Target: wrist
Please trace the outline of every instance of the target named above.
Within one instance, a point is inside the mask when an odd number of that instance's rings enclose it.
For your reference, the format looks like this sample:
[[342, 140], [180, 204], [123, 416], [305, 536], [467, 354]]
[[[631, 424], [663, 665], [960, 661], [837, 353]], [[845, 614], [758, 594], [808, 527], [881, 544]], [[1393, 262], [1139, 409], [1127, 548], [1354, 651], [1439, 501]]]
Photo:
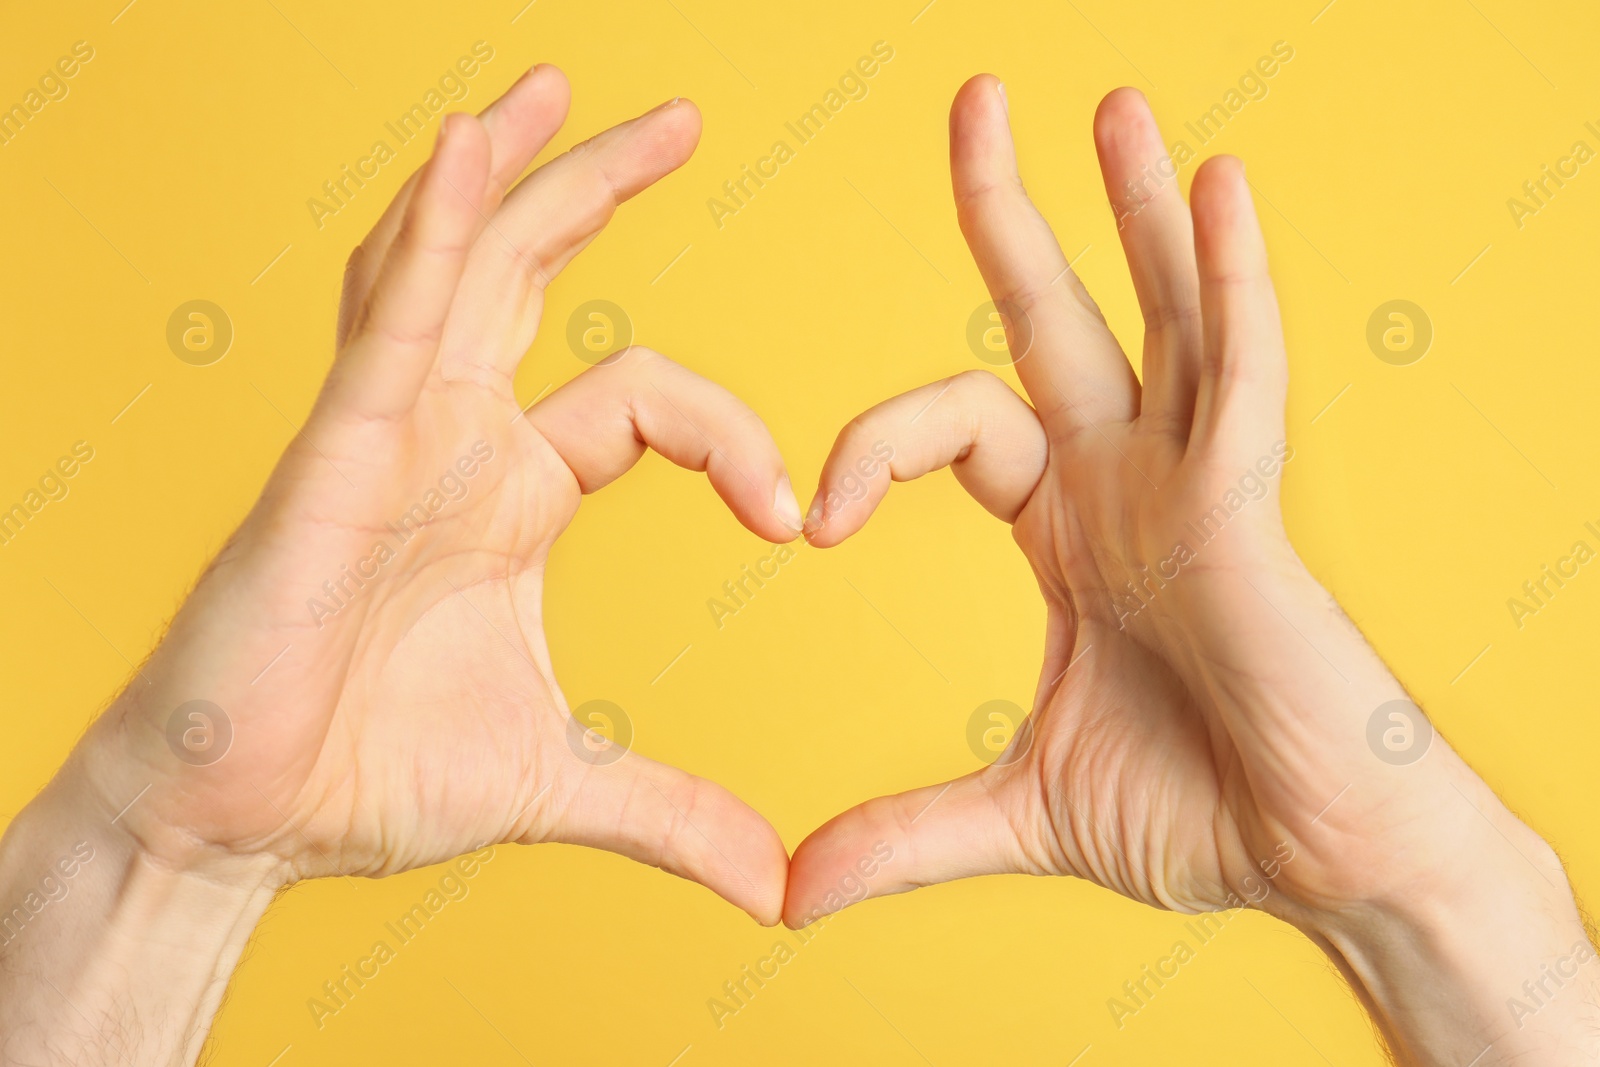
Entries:
[[150, 868], [248, 892], [267, 886], [277, 889], [298, 879], [289, 863], [265, 847], [249, 849], [247, 834], [218, 835], [214, 830], [241, 808], [263, 813], [267, 822], [286, 822], [263, 794], [250, 791], [250, 774], [234, 760], [193, 761], [185, 757], [186, 743], [174, 740], [164, 727], [169, 711], [183, 701], [161, 698], [158, 686], [134, 686], [125, 691], [90, 729], [34, 805], [59, 810], [63, 817], [115, 826], [120, 843]]
[[129, 813], [107, 812], [100, 798], [76, 785], [72, 764], [14, 819], [0, 846], [0, 978], [0, 1031], [8, 1035], [7, 1053], [34, 1062], [194, 1062], [238, 956], [278, 885], [275, 869], [259, 859], [178, 867], [148, 852], [123, 826]]
[[1483, 826], [1483, 835], [1449, 854], [1473, 860], [1417, 885], [1412, 892], [1305, 914], [1295, 923], [1325, 949], [1355, 986], [1402, 1064], [1471, 1064], [1475, 1067], [1527, 1062], [1546, 1064], [1593, 1064], [1600, 1053], [1600, 963], [1554, 850], [1502, 808], [1499, 813], [1516, 827]]

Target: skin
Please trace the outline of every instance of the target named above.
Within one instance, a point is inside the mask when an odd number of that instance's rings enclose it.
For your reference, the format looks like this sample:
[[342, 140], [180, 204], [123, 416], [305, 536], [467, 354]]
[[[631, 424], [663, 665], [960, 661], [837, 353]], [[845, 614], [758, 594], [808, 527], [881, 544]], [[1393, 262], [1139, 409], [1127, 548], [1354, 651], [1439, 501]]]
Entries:
[[[550, 660], [540, 612], [546, 559], [583, 498], [631, 468], [648, 446], [688, 469], [704, 471], [739, 521], [771, 542], [797, 537], [801, 516], [776, 446], [762, 422], [732, 395], [655, 353], [636, 347], [590, 370], [521, 414], [512, 378], [538, 327], [545, 285], [603, 228], [619, 204], [681, 165], [696, 146], [701, 120], [693, 104], [676, 100], [580, 145], [514, 184], [565, 119], [570, 90], [559, 70], [537, 66], [480, 117], [449, 115], [431, 161], [412, 179], [349, 262], [339, 325], [339, 353], [306, 425], [286, 450], [253, 510], [201, 580], [155, 653], [5, 840], [13, 858], [42, 848], [39, 864], [8, 864], [3, 899], [21, 898], [55, 856], [85, 837], [97, 852], [73, 901], [99, 899], [112, 915], [98, 926], [55, 904], [0, 956], [0, 1025], [10, 1057], [58, 1055], [76, 1039], [87, 1063], [109, 1034], [144, 1034], [118, 1062], [185, 1062], [192, 1059], [237, 950], [273, 890], [301, 879], [337, 875], [378, 877], [449, 859], [489, 843], [560, 841], [608, 849], [701, 882], [767, 925], [779, 921], [788, 854], [770, 824], [722, 787], [632, 753], [613, 762], [585, 757], [605, 741], [575, 728]], [[200, 981], [140, 981], [131, 992], [106, 974], [125, 938], [123, 909], [164, 914], [180, 902], [215, 919], [208, 929], [170, 932], [212, 968]], [[233, 728], [232, 748], [217, 762], [191, 766], [168, 746], [168, 725], [179, 706], [198, 698], [219, 705]], [[453, 471], [466, 489], [379, 567], [373, 543]], [[322, 584], [356, 568], [374, 576], [353, 594], [330, 599]], [[199, 748], [217, 723], [185, 719]], [[53, 973], [60, 996], [30, 976]]]
[[[949, 466], [977, 501], [1011, 526], [1048, 606], [1045, 657], [1032, 716], [1001, 760], [955, 781], [869, 801], [832, 819], [804, 841], [793, 856], [784, 919], [796, 927], [849, 903], [834, 891], [880, 840], [895, 850], [869, 881], [874, 896], [985, 873], [1071, 874], [1154, 906], [1188, 913], [1256, 905], [1299, 926], [1343, 967], [1403, 1063], [1595, 1062], [1596, 983], [1588, 967], [1561, 1000], [1516, 1028], [1505, 1001], [1547, 961], [1590, 945], [1555, 853], [1504, 807], [1440, 736], [1407, 766], [1383, 761], [1367, 743], [1368, 721], [1382, 704], [1408, 699], [1404, 689], [1296, 555], [1283, 529], [1277, 489], [1285, 459], [1287, 358], [1265, 252], [1241, 162], [1221, 156], [1199, 167], [1186, 205], [1147, 102], [1133, 89], [1111, 93], [1095, 116], [1095, 144], [1146, 324], [1143, 386], [1021, 184], [1001, 84], [985, 75], [965, 84], [951, 108], [951, 168], [959, 223], [1003, 320], [1027, 403], [991, 373], [973, 371], [888, 400], [852, 420], [830, 454], [805, 530], [813, 546], [834, 546], [862, 528], [891, 485]], [[893, 445], [893, 460], [853, 493], [857, 457], [874, 440]]]
[[[1341, 965], [1405, 1063], [1591, 1063], [1597, 1019], [1590, 967], [1514, 1029], [1503, 1008], [1521, 980], [1587, 941], [1556, 856], [1436, 737], [1422, 761], [1395, 767], [1366, 747], [1368, 716], [1403, 690], [1291, 551], [1278, 514], [1275, 470], [1258, 496], [1136, 611], [1113, 599], [1281, 441], [1286, 362], [1262, 244], [1237, 162], [1209, 162], [1193, 181], [1193, 221], [1171, 182], [1121, 207], [1125, 244], [1148, 321], [1144, 391], [1019, 185], [999, 86], [986, 76], [962, 88], [951, 119], [958, 215], [996, 300], [1011, 315], [1013, 352], [1032, 407], [992, 376], [969, 375], [887, 402], [851, 424], [829, 462], [808, 536], [825, 547], [858, 530], [889, 487], [886, 474], [859, 503], [829, 507], [830, 489], [869, 442], [892, 442], [894, 479], [950, 466], [985, 507], [1012, 524], [1050, 607], [1047, 653], [1027, 751], [953, 784], [866, 803], [816, 831], [789, 861], [773, 827], [723, 788], [637, 756], [603, 762], [604, 743], [575, 729], [549, 659], [540, 607], [544, 561], [583, 496], [624, 473], [648, 447], [707, 476], [738, 519], [763, 538], [787, 541], [803, 524], [778, 452], [761, 422], [731, 395], [654, 353], [630, 348], [523, 412], [511, 379], [538, 326], [544, 287], [626, 200], [685, 161], [699, 134], [699, 114], [679, 100], [605, 133], [516, 181], [565, 118], [569, 90], [559, 71], [538, 66], [480, 117], [449, 116], [435, 152], [350, 260], [335, 360], [319, 400], [247, 519], [196, 587], [156, 652], [0, 841], [0, 901], [23, 901], [59, 876], [72, 882], [0, 942], [0, 1036], [5, 1062], [193, 1064], [241, 951], [278, 889], [302, 878], [396, 873], [498, 842], [566, 841], [610, 849], [700, 881], [764, 923], [802, 921], [829, 909], [827, 890], [880, 840], [896, 851], [872, 886], [879, 893], [1005, 870], [1078, 875], [1158, 906], [1195, 912], [1250, 901], [1300, 926]], [[1161, 147], [1143, 98], [1121, 90], [1104, 104], [1095, 130], [1113, 200]], [[420, 501], [436, 513], [373, 573], [373, 542]], [[222, 708], [233, 740], [219, 760], [206, 745], [222, 723], [179, 710], [198, 698]], [[326, 595], [348, 566], [368, 575], [359, 589]], [[173, 716], [196, 744], [171, 744]]]

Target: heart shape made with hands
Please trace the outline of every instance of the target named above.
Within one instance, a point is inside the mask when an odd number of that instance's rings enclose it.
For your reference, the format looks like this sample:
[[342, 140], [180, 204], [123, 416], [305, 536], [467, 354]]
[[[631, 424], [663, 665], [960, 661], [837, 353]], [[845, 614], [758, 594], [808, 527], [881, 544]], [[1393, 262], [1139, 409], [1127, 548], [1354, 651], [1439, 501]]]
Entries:
[[[1231, 906], [1266, 856], [1323, 887], [1329, 857], [1283, 860], [1284, 825], [1370, 771], [1347, 752], [1342, 709], [1304, 719], [1234, 690], [1231, 678], [1323, 668], [1296, 642], [1330, 624], [1316, 616], [1284, 629], [1282, 602], [1326, 608], [1284, 537], [1277, 501], [1287, 368], [1265, 253], [1242, 168], [1228, 159], [1207, 162], [1193, 179], [1193, 220], [1173, 178], [1135, 185], [1170, 161], [1143, 96], [1121, 89], [1100, 105], [1095, 140], [1146, 322], [1143, 387], [1020, 183], [1003, 89], [988, 75], [966, 83], [951, 110], [951, 155], [958, 216], [996, 304], [1004, 310], [1028, 403], [991, 374], [965, 374], [888, 401], [851, 424], [823, 470], [818, 506], [804, 522], [778, 449], [758, 417], [728, 392], [655, 353], [632, 346], [523, 409], [511, 383], [538, 327], [546, 286], [628, 199], [685, 162], [699, 139], [699, 112], [677, 99], [587, 141], [522, 177], [565, 120], [570, 90], [559, 70], [538, 65], [479, 116], [448, 115], [432, 160], [411, 178], [349, 262], [339, 318], [339, 353], [316, 404], [247, 519], [219, 555], [136, 680], [71, 761], [148, 853], [175, 867], [252, 866], [270, 885], [332, 874], [378, 876], [446, 860], [487, 843], [561, 841], [608, 849], [701, 882], [762, 922], [801, 924], [843, 906], [835, 889], [870, 863], [877, 893], [1004, 870], [1079, 875], [1151, 904], [1194, 910]], [[765, 540], [836, 544], [864, 524], [890, 483], [949, 466], [983, 506], [1012, 525], [1050, 610], [1029, 751], [944, 786], [872, 801], [830, 821], [789, 856], [773, 826], [722, 786], [644, 758], [592, 759], [554, 675], [542, 620], [543, 568], [583, 497], [623, 474], [649, 448], [707, 477], [737, 519]], [[1189, 521], [1234, 491], [1242, 469], [1262, 483], [1253, 504], [1152, 586], [1147, 560], [1167, 558]], [[171, 728], [197, 697], [227, 711], [235, 759], [187, 759]], [[862, 499], [831, 506], [828, 495], [864, 446], [881, 437], [895, 452]], [[1404, 695], [1374, 656], [1348, 672], [1376, 697]], [[1352, 801], [1323, 825], [1372, 814]], [[1307, 685], [1304, 707], [1330, 703]]]

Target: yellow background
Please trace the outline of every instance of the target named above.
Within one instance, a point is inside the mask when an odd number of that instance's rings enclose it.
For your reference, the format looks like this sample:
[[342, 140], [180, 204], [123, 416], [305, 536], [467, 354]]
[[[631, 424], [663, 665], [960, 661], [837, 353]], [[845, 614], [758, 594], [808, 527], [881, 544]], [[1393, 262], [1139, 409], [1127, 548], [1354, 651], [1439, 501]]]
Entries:
[[[243, 514], [327, 369], [341, 263], [425, 149], [415, 144], [319, 232], [304, 203], [480, 39], [496, 49], [460, 106], [479, 109], [536, 60], [560, 64], [575, 86], [571, 119], [550, 152], [679, 93], [703, 108], [706, 134], [693, 161], [627, 207], [552, 290], [545, 326], [518, 379], [525, 400], [583, 369], [564, 344], [567, 315], [593, 297], [627, 307], [642, 341], [725, 383], [766, 417], [805, 495], [841, 423], [886, 395], [978, 364], [964, 342], [967, 317], [985, 296], [953, 220], [946, 159], [946, 107], [964, 77], [988, 69], [1006, 80], [1029, 187], [1123, 340], [1136, 350], [1140, 323], [1088, 135], [1095, 102], [1124, 82], [1144, 88], [1173, 140], [1281, 39], [1296, 55], [1203, 151], [1246, 156], [1282, 296], [1293, 368], [1286, 506], [1294, 542], [1464, 755], [1565, 854], [1581, 894], [1600, 878], [1592, 685], [1600, 580], [1586, 571], [1519, 631], [1505, 602], [1599, 518], [1594, 244], [1600, 233], [1600, 163], [1592, 163], [1520, 230], [1505, 203], [1600, 121], [1594, 8], [1574, 0], [1530, 9], [1509, 0], [1075, 3], [882, 0], [781, 6], [711, 0], [433, 4], [99, 0], [10, 6], [0, 21], [0, 103], [9, 105], [79, 39], [97, 55], [0, 156], [5, 235], [0, 268], [0, 505], [8, 506], [80, 438], [97, 456], [0, 556], [0, 645], [9, 729], [0, 752], [0, 809], [9, 817], [32, 796], [157, 636], [194, 576]], [[509, 847], [321, 1031], [305, 1004], [439, 876], [300, 885], [271, 910], [238, 974], [212, 1040], [216, 1064], [423, 1062], [629, 1064], [1378, 1064], [1368, 1024], [1325, 962], [1299, 934], [1256, 913], [1241, 916], [1119, 1031], [1105, 1002], [1181, 936], [1181, 921], [1070, 880], [984, 879], [868, 903], [834, 921], [719, 1031], [705, 1003], [778, 939], [700, 888], [595, 851]], [[767, 548], [729, 519], [704, 481], [653, 458], [588, 502], [555, 555], [548, 597], [554, 657], [572, 703], [605, 697], [630, 711], [641, 751], [723, 781], [773, 820], [789, 845], [851, 802], [970, 770], [966, 718], [984, 700], [1030, 701], [1041, 651], [1042, 605], [1009, 536], [945, 475], [897, 489], [869, 530], [834, 552], [802, 554], [719, 632], [705, 602]], [[869, 88], [720, 231], [705, 204], [880, 39], [896, 50]], [[226, 307], [238, 333], [228, 357], [206, 369], [180, 364], [163, 340], [171, 309], [199, 297]], [[1408, 368], [1382, 364], [1364, 342], [1368, 314], [1393, 297], [1420, 303], [1437, 330], [1431, 353]]]

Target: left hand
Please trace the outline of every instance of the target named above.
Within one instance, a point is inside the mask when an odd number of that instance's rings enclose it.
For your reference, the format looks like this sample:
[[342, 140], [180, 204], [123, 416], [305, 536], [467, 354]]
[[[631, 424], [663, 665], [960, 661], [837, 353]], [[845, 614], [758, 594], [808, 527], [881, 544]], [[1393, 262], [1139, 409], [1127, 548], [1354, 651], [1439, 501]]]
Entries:
[[[1463, 840], [1500, 850], [1512, 839], [1559, 871], [1546, 845], [1511, 815], [1441, 737], [1433, 736], [1425, 761], [1397, 767], [1368, 750], [1368, 719], [1407, 692], [1295, 554], [1282, 524], [1277, 487], [1289, 450], [1283, 416], [1289, 368], [1266, 254], [1241, 163], [1223, 156], [1199, 167], [1187, 205], [1148, 104], [1136, 90], [1117, 90], [1100, 105], [1093, 134], [1145, 323], [1143, 385], [1021, 183], [1003, 94], [989, 75], [963, 85], [951, 110], [951, 164], [958, 219], [995, 303], [1007, 313], [1013, 360], [1031, 406], [995, 376], [978, 370], [889, 399], [850, 422], [830, 455], [806, 533], [813, 546], [833, 546], [858, 531], [895, 481], [909, 480], [949, 466], [978, 502], [1010, 525], [1047, 605], [1045, 656], [1031, 713], [1006, 759], [952, 781], [870, 801], [836, 817], [803, 841], [793, 857], [785, 920], [795, 925], [844, 903], [830, 888], [879, 840], [896, 852], [871, 887], [879, 895], [988, 872], [1075, 875], [1151, 905], [1190, 913], [1256, 904], [1306, 927], [1351, 908], [1412, 905], [1426, 888], [1441, 900], [1479, 882], [1480, 857], [1462, 855]], [[894, 459], [853, 495], [839, 490], [868, 441], [890, 443]], [[1413, 706], [1421, 744], [1433, 730]]]

